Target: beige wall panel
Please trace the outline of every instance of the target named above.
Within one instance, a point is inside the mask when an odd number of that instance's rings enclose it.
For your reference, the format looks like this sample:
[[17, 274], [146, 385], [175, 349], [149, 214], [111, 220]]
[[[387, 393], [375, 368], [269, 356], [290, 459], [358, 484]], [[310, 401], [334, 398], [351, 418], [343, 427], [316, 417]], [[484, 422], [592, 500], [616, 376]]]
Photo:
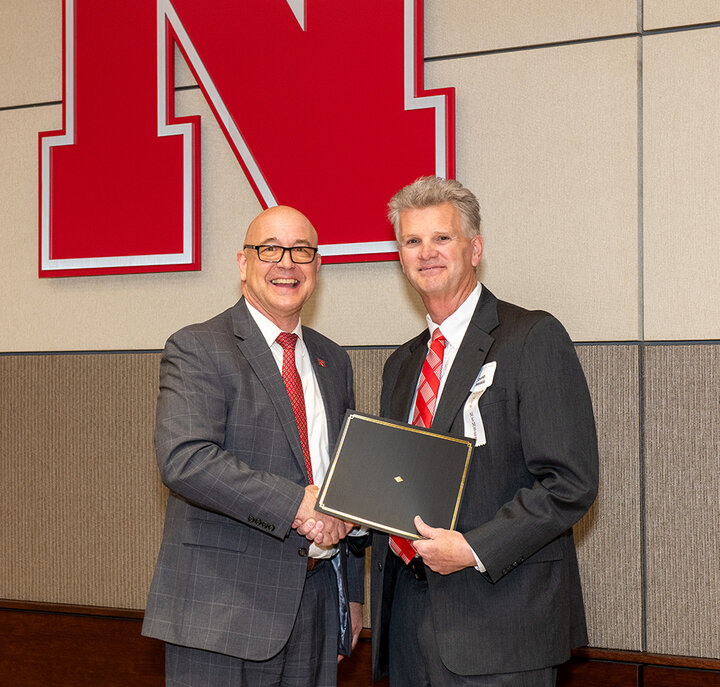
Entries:
[[646, 351], [646, 437], [647, 619], [647, 650], [651, 652], [720, 658], [720, 576], [717, 569], [720, 555], [720, 474], [718, 463], [720, 449], [720, 345], [695, 345], [691, 346], [651, 346]]
[[[0, 351], [14, 351], [153, 349], [162, 347], [167, 337], [183, 325], [208, 318], [233, 304], [241, 293], [235, 257], [248, 223], [262, 209], [199, 91], [195, 89], [177, 95], [178, 115], [202, 113], [202, 174], [203, 270], [198, 272], [44, 279], [37, 278], [38, 226], [37, 133], [61, 126], [61, 108], [56, 106], [0, 112], [0, 143], [5, 154], [0, 159], [0, 234], [7, 247], [2, 263], [7, 286], [0, 297]], [[405, 282], [397, 262], [323, 266], [317, 294], [308, 305], [304, 321], [346, 345], [400, 344], [424, 327], [424, 312], [419, 300]]]
[[627, 39], [443, 61], [426, 65], [426, 84], [432, 87], [456, 86], [457, 177], [478, 194], [484, 219], [485, 249], [481, 273], [485, 282], [500, 297], [528, 307], [548, 309], [563, 321], [575, 341], [636, 339], [638, 335], [637, 39]]
[[1, 0], [0, 5], [0, 108], [42, 102], [59, 101], [62, 97], [62, 0]]
[[600, 458], [600, 483], [598, 497], [591, 509], [575, 528], [588, 624], [590, 646], [628, 650], [642, 650], [642, 579], [641, 556], [641, 516], [638, 495], [640, 487], [639, 412], [639, 377], [637, 348], [633, 346], [577, 346], [577, 352], [585, 372], [592, 397], [597, 426]]
[[637, 32], [637, 0], [605, 0], [601, 2], [585, 0], [425, 0], [425, 57], [491, 50]]
[[425, 311], [421, 301], [405, 280], [398, 262], [362, 263], [354, 265], [328, 265], [321, 267], [321, 277], [316, 293], [304, 310], [303, 322], [319, 330], [343, 345], [398, 345], [413, 337], [426, 327]]
[[720, 337], [720, 208], [718, 181], [720, 177], [720, 89], [716, 86], [720, 75], [720, 29], [715, 28], [645, 37], [644, 42], [643, 110], [644, 168], [644, 269], [645, 339], [716, 339]]
[[693, 0], [681, 2], [677, 0], [643, 0], [643, 29], [649, 30], [720, 21], [720, 3], [716, 0]]
[[165, 492], [155, 463], [152, 438], [159, 354], [123, 355], [0, 356], [2, 463], [5, 485], [0, 503], [0, 552], [0, 598], [143, 609], [159, 545], [163, 519]]
[[[11, 217], [11, 223], [0, 225], [0, 231], [9, 248], [3, 267], [8, 286], [1, 297], [3, 317], [16, 325], [0, 330], [0, 351], [142, 349], [162, 347], [167, 336], [182, 325], [205, 318], [232, 304], [240, 294], [234, 254], [241, 241], [244, 228], [260, 207], [217, 127], [203, 126], [203, 270], [199, 272], [41, 279], [37, 277], [38, 226], [37, 131], [58, 126], [61, 118], [60, 106], [0, 112], [3, 150], [8, 152], [0, 172], [3, 217]], [[180, 94], [178, 106], [181, 113], [189, 110], [211, 116], [197, 90]]]

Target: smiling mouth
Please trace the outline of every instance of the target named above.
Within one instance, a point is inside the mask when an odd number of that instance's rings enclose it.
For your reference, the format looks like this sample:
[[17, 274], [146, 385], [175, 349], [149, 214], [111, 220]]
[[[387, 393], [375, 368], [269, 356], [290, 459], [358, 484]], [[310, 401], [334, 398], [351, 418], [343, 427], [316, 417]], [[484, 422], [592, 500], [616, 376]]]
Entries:
[[286, 286], [296, 287], [299, 283], [297, 279], [287, 278], [278, 278], [271, 280], [272, 285]]

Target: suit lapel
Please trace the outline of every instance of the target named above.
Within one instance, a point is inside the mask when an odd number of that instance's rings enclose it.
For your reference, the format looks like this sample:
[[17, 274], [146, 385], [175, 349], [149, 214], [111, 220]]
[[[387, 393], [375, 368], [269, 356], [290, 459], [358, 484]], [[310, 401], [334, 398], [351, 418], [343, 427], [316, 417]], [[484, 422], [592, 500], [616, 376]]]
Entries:
[[430, 333], [426, 330], [409, 343], [408, 355], [405, 360], [401, 363], [395, 385], [389, 401], [387, 411], [383, 414], [391, 419], [408, 422], [412, 403], [423, 363], [427, 353], [427, 343]]
[[265, 339], [249, 313], [243, 298], [232, 310], [233, 327], [238, 347], [255, 373], [268, 394], [280, 419], [280, 423], [291, 447], [295, 458], [303, 474], [307, 474], [300, 438], [291, 404], [280, 371]]
[[483, 286], [481, 296], [459, 349], [454, 360], [433, 418], [432, 429], [442, 432], [449, 432], [455, 418], [460, 411], [495, 339], [488, 333], [496, 328], [499, 323], [497, 313], [497, 300], [493, 294]]

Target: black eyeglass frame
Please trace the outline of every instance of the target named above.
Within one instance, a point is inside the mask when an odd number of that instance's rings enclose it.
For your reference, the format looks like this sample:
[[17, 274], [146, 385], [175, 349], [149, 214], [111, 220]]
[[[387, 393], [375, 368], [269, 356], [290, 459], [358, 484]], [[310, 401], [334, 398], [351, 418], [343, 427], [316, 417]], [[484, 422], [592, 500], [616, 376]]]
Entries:
[[[288, 247], [274, 244], [244, 244], [243, 249], [250, 248], [256, 250], [259, 261], [270, 263], [280, 263], [284, 259], [285, 251], [289, 252], [291, 261], [295, 264], [309, 264], [314, 262], [318, 252], [318, 248], [312, 246], [300, 245]], [[269, 260], [261, 258], [260, 251], [264, 248], [269, 248], [280, 249], [282, 252], [278, 260]], [[312, 251], [312, 259], [305, 261], [297, 261], [294, 254], [301, 251]]]

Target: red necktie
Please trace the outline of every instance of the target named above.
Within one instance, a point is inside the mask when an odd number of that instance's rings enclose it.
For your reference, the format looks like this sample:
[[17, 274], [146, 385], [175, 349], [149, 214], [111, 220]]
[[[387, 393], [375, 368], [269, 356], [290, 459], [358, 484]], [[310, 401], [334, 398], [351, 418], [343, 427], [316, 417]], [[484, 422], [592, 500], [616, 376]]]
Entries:
[[[446, 341], [438, 327], [434, 333], [427, 355], [422, 368], [413, 417], [412, 424], [427, 428], [431, 426], [439, 388], [442, 365]], [[411, 542], [404, 538], [394, 535], [390, 536], [390, 548], [407, 564], [417, 554]]]
[[307, 422], [302, 383], [295, 364], [295, 348], [298, 337], [295, 333], [280, 332], [276, 340], [283, 349], [282, 376], [294, 413], [299, 434], [309, 481], [312, 485], [313, 478], [309, 447]]

